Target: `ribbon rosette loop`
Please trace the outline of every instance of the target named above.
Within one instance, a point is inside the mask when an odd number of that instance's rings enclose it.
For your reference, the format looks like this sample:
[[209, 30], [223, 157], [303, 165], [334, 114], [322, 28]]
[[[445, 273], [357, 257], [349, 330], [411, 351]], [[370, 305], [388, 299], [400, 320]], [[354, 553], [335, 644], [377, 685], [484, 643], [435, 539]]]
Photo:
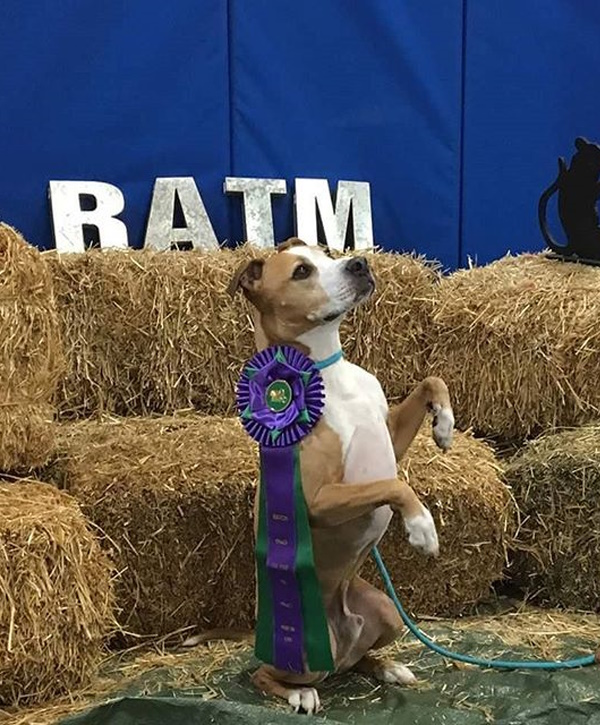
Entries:
[[261, 472], [258, 531], [255, 551], [258, 583], [258, 610], [255, 651], [258, 658], [281, 669], [298, 673], [332, 671], [334, 667], [330, 646], [329, 633], [322, 595], [315, 568], [310, 527], [302, 486], [298, 444], [314, 427], [321, 416], [324, 404], [324, 387], [320, 373], [310, 358], [291, 346], [273, 346], [256, 354], [244, 368], [237, 388], [237, 405], [244, 428], [260, 445]]
[[240, 415], [246, 431], [263, 446], [290, 446], [302, 439], [311, 431], [322, 413], [324, 392], [322, 379], [312, 360], [296, 349], [288, 346], [268, 348], [255, 355], [245, 367], [238, 385], [237, 398]]

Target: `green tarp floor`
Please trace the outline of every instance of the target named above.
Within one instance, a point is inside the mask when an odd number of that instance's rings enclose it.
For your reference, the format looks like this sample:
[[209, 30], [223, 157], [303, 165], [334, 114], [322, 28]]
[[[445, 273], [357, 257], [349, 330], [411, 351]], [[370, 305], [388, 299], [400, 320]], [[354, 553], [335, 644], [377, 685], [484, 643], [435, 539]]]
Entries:
[[[489, 723], [504, 725], [531, 723], [538, 725], [600, 725], [600, 667], [563, 671], [551, 674], [519, 671], [503, 672], [453, 666], [433, 653], [423, 651], [420, 644], [410, 641], [409, 634], [399, 648], [398, 659], [410, 665], [421, 682], [415, 689], [380, 685], [355, 674], [333, 678], [319, 688], [323, 709], [315, 721], [364, 725], [396, 723], [403, 725], [482, 725]], [[124, 690], [112, 692], [110, 700], [77, 715], [60, 721], [62, 725], [203, 725], [213, 723], [225, 725], [283, 725], [307, 720], [307, 716], [290, 714], [283, 704], [266, 700], [252, 689], [249, 676], [255, 663], [250, 649], [238, 650], [194, 685], [177, 686], [178, 676], [167, 667], [155, 667], [142, 674]], [[429, 624], [424, 628], [442, 644], [459, 647], [461, 651], [492, 657], [532, 657], [536, 652], [529, 646], [512, 643], [508, 648], [500, 626], [497, 632], [453, 629], [451, 624]], [[549, 655], [565, 657], [588, 653], [595, 643], [562, 635], [558, 647], [553, 645]], [[206, 655], [201, 647], [186, 656], [186, 672], [194, 672], [194, 657], [198, 657], [198, 671], [206, 671]], [[523, 640], [536, 641], [524, 635]]]

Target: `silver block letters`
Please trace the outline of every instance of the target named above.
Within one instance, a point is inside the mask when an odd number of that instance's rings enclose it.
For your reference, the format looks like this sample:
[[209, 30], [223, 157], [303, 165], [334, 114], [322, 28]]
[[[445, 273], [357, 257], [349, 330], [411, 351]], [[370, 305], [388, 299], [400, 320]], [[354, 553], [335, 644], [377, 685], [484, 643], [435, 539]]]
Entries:
[[[313, 245], [323, 241], [333, 250], [342, 251], [346, 248], [369, 249], [374, 246], [370, 188], [369, 182], [339, 181], [334, 200], [327, 179], [311, 178], [296, 178], [295, 183], [295, 204], [296, 236]], [[128, 248], [128, 233], [125, 223], [116, 217], [124, 210], [125, 200], [122, 191], [114, 185], [98, 181], [69, 181], [49, 181], [49, 190], [56, 249], [61, 252], [84, 252], [86, 245], [86, 227], [94, 227], [100, 248]], [[220, 246], [200, 193], [193, 177], [157, 177], [155, 183], [145, 234], [144, 247], [156, 250], [191, 247], [200, 250], [215, 250]], [[225, 194], [241, 194], [243, 203], [245, 240], [261, 248], [272, 248], [276, 244], [273, 226], [272, 197], [287, 194], [286, 180], [274, 178], [226, 177], [223, 186]], [[183, 218], [176, 227], [175, 215], [178, 205]], [[325, 239], [319, 240], [319, 218]]]
[[[115, 248], [126, 249], [128, 245], [128, 235], [126, 225], [115, 217], [123, 211], [125, 206], [124, 196], [119, 188], [107, 183], [96, 181], [49, 181], [49, 191], [56, 248], [58, 252], [85, 252], [84, 226], [89, 225], [97, 228], [101, 248]], [[83, 210], [83, 198], [87, 196], [91, 199], [93, 209]]]
[[[193, 177], [158, 177], [155, 183], [144, 243], [144, 247], [159, 250], [168, 250], [180, 243], [189, 243], [195, 249], [218, 249], [219, 245], [203, 202]], [[173, 223], [175, 210], [176, 196], [178, 197], [186, 224], [186, 228], [174, 228]]]
[[373, 235], [370, 193], [370, 184], [366, 182], [340, 181], [338, 183], [334, 209], [327, 179], [319, 179], [297, 178], [295, 187], [296, 195], [295, 201], [297, 236], [310, 244], [318, 244], [317, 212], [320, 216], [327, 246], [333, 250], [343, 251], [347, 235], [351, 214], [353, 225], [353, 239], [349, 240], [351, 249], [368, 249], [373, 247]]
[[285, 195], [287, 191], [285, 179], [244, 178], [240, 177], [226, 177], [224, 187], [225, 193], [243, 193], [244, 225], [244, 240], [263, 248], [271, 248], [275, 245], [271, 199], [271, 195]]

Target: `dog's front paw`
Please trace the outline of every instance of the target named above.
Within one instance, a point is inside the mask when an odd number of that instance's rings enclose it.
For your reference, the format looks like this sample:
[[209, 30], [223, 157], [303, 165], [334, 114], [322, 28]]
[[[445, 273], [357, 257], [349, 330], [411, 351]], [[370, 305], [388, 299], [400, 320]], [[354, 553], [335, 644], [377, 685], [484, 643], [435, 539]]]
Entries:
[[311, 715], [318, 713], [320, 709], [320, 700], [317, 690], [313, 688], [303, 688], [292, 691], [288, 698], [288, 702], [293, 709], [295, 713], [304, 713]]
[[423, 507], [422, 513], [417, 516], [410, 519], [405, 519], [405, 527], [409, 537], [409, 542], [413, 547], [426, 554], [436, 556], [439, 554], [439, 543], [435, 523], [431, 514], [427, 508]]
[[433, 437], [436, 445], [444, 451], [448, 450], [452, 444], [455, 421], [452, 409], [448, 407], [442, 407], [438, 402], [430, 406], [433, 413]]

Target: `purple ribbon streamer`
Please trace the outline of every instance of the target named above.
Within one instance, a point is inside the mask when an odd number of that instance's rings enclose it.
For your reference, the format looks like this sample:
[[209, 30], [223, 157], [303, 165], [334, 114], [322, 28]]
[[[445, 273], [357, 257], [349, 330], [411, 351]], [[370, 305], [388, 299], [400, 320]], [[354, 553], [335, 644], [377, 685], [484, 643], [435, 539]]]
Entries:
[[[257, 642], [265, 659], [279, 669], [300, 674], [306, 672], [304, 632], [318, 629], [320, 639], [329, 637], [325, 614], [312, 606], [313, 620], [304, 625], [303, 612], [308, 606], [301, 596], [320, 598], [314, 567], [310, 534], [302, 505], [297, 514], [298, 496], [303, 497], [296, 461], [296, 444], [313, 430], [322, 413], [324, 402], [324, 387], [320, 373], [311, 359], [292, 346], [269, 347], [256, 354], [245, 367], [237, 387], [238, 409], [245, 429], [261, 446], [261, 478], [264, 489], [264, 512], [259, 533], [262, 553], [266, 550], [266, 559], [260, 563], [262, 580], [268, 579], [270, 592], [259, 587], [259, 621], [262, 640]], [[332, 668], [330, 649], [324, 653], [313, 646], [306, 654], [308, 662], [325, 662], [324, 668]], [[296, 572], [299, 547], [303, 552], [304, 571]], [[269, 395], [271, 385], [273, 391], [287, 393], [283, 398]], [[269, 598], [269, 609], [261, 608], [261, 595], [263, 604]]]
[[262, 461], [263, 479], [266, 488], [268, 546], [267, 551], [267, 568], [272, 589], [274, 628], [274, 663], [277, 668], [298, 673], [304, 673], [303, 648], [303, 626], [301, 596], [298, 580], [294, 572], [296, 551], [296, 532], [294, 486], [295, 463], [293, 446], [261, 450]]

